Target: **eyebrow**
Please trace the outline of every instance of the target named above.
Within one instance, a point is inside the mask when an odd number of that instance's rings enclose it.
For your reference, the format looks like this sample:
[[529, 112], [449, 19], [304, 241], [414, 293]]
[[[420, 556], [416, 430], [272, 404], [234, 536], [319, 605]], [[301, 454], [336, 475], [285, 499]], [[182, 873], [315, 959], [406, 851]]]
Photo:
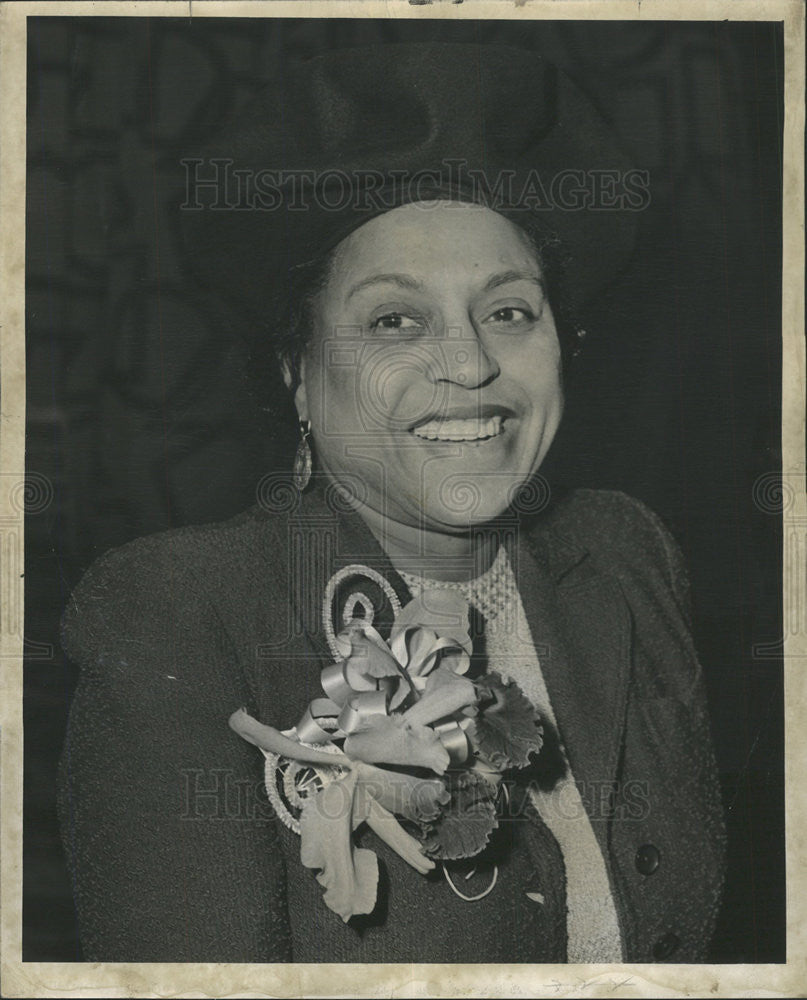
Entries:
[[[410, 275], [399, 273], [385, 273], [370, 276], [358, 282], [351, 287], [346, 297], [348, 299], [358, 292], [366, 287], [378, 284], [393, 284], [403, 289], [413, 291], [423, 291], [424, 284]], [[518, 281], [527, 281], [537, 285], [543, 292], [546, 288], [541, 277], [532, 271], [516, 270], [509, 270], [491, 276], [484, 285], [483, 292], [489, 291], [502, 285]]]
[[518, 281], [527, 281], [537, 285], [543, 291], [545, 291], [545, 285], [543, 280], [539, 275], [532, 271], [518, 270], [510, 270], [491, 276], [484, 286], [484, 291], [489, 291], [502, 285]]
[[350, 298], [359, 291], [366, 287], [376, 284], [384, 283], [397, 285], [399, 287], [408, 290], [419, 291], [423, 289], [423, 283], [408, 274], [391, 273], [370, 276], [353, 285], [347, 294], [346, 299]]

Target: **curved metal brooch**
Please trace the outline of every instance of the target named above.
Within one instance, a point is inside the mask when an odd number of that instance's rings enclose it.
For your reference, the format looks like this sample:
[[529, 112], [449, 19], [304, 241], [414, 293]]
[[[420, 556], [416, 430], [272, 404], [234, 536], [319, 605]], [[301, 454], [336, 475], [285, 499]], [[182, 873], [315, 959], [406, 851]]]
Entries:
[[393, 615], [397, 615], [401, 610], [401, 602], [389, 581], [380, 572], [361, 564], [351, 564], [335, 572], [326, 585], [322, 608], [323, 625], [329, 648], [336, 661], [343, 658], [336, 640], [336, 634], [356, 619], [355, 610], [360, 607], [364, 614], [359, 618], [364, 625], [374, 625], [374, 607], [370, 598], [360, 589], [353, 590], [345, 601], [342, 614], [343, 622], [335, 629], [333, 619], [333, 602], [339, 586], [343, 581], [353, 577], [364, 577], [379, 587], [390, 603]]
[[[280, 821], [296, 834], [300, 834], [299, 816], [306, 798], [315, 794], [325, 786], [342, 777], [348, 772], [336, 763], [332, 768], [300, 762], [263, 750], [265, 759], [264, 779], [268, 798]], [[315, 749], [336, 753], [340, 752], [335, 746], [324, 744]], [[282, 733], [291, 738], [296, 739], [296, 727]], [[302, 744], [313, 748], [314, 744]]]

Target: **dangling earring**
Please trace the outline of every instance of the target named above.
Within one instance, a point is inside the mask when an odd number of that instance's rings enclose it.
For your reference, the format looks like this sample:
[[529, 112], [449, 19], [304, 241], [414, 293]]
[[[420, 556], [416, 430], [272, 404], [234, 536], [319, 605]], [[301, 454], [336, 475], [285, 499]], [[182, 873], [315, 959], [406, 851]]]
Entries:
[[301, 438], [296, 451], [293, 467], [293, 483], [301, 493], [305, 490], [311, 478], [312, 472], [312, 453], [308, 441], [311, 425], [309, 420], [300, 420], [299, 425]]

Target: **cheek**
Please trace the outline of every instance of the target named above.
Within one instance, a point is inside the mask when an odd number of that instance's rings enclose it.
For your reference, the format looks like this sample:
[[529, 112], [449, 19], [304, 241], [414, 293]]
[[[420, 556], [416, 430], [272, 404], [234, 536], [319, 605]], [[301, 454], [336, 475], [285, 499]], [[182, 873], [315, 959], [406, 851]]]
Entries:
[[334, 429], [352, 420], [354, 407], [352, 403], [355, 398], [355, 370], [351, 367], [332, 364], [330, 366], [312, 365], [307, 370], [305, 384], [311, 418], [315, 428], [323, 429], [327, 426]]
[[384, 344], [365, 345], [359, 356], [356, 377], [356, 385], [363, 406], [383, 424], [403, 417], [402, 408], [408, 412], [412, 405], [422, 404], [424, 397], [433, 395], [434, 383], [433, 373], [437, 368], [434, 356], [434, 347], [407, 343], [397, 343], [391, 340]]
[[548, 350], [536, 350], [514, 361], [512, 368], [514, 383], [518, 386], [519, 394], [528, 401], [528, 407], [535, 413], [544, 412], [563, 402], [562, 366], [559, 352]]

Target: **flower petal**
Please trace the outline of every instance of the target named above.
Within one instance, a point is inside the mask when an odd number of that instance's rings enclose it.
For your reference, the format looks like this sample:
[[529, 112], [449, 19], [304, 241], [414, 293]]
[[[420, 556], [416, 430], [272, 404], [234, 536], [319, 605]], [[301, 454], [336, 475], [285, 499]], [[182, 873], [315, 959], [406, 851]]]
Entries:
[[403, 630], [412, 625], [433, 630], [439, 638], [451, 638], [468, 653], [472, 653], [472, 645], [468, 630], [469, 615], [467, 602], [458, 594], [451, 590], [427, 589], [403, 607], [396, 617], [390, 637], [391, 641]]
[[543, 745], [543, 729], [535, 708], [514, 681], [505, 682], [499, 673], [492, 672], [482, 676], [476, 683], [479, 699], [479, 708], [468, 729], [468, 735], [474, 747], [497, 769], [505, 770], [511, 767], [526, 767], [529, 763], [531, 754], [540, 752]]
[[422, 725], [410, 725], [401, 715], [391, 716], [372, 716], [363, 721], [362, 728], [350, 734], [344, 744], [344, 751], [349, 757], [369, 763], [399, 764], [414, 767], [426, 767], [441, 775], [449, 765], [449, 756], [434, 730]]
[[369, 802], [369, 810], [367, 818], [367, 822], [371, 829], [385, 842], [404, 860], [423, 875], [435, 867], [435, 862], [425, 856], [419, 842], [407, 832], [403, 828], [393, 815], [376, 800], [371, 798]]
[[428, 822], [437, 818], [450, 797], [443, 780], [438, 778], [424, 778], [401, 771], [393, 771], [357, 761], [353, 764], [358, 777], [356, 797], [361, 800], [369, 796], [378, 801], [386, 810], [418, 823]]
[[470, 664], [470, 657], [464, 650], [452, 649], [442, 653], [439, 661], [440, 667], [444, 667], [457, 674], [465, 674], [469, 670]]
[[316, 878], [325, 889], [324, 898], [325, 904], [346, 922], [354, 915], [370, 913], [374, 909], [377, 895], [378, 871], [377, 857], [372, 851], [354, 847], [352, 840], [352, 830], [358, 817], [354, 815], [354, 798], [356, 786], [356, 775], [352, 772], [344, 778], [328, 785], [304, 802], [300, 818], [301, 846], [301, 862], [305, 867], [322, 869]]
[[439, 817], [432, 823], [423, 826], [423, 849], [432, 857], [448, 860], [472, 857], [484, 849], [492, 832], [498, 825], [495, 803], [498, 788], [474, 772], [464, 770], [452, 773], [447, 780], [450, 802], [443, 808]]

